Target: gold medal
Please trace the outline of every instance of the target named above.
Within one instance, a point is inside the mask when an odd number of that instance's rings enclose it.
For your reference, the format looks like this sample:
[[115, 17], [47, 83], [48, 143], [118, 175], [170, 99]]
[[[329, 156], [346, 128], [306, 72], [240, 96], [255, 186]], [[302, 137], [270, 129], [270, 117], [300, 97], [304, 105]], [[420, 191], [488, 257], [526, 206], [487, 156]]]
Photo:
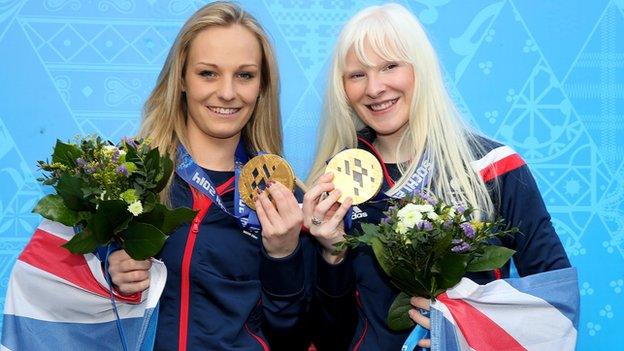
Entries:
[[264, 190], [269, 181], [279, 182], [292, 191], [294, 190], [295, 180], [295, 176], [293, 171], [289, 164], [284, 159], [277, 155], [271, 154], [263, 154], [255, 157], [248, 161], [242, 168], [239, 176], [238, 187], [240, 198], [244, 201], [246, 205], [255, 210], [255, 201], [258, 195], [257, 189]]
[[352, 197], [354, 205], [362, 203], [374, 197], [381, 188], [383, 174], [381, 164], [374, 155], [367, 151], [359, 149], [347, 149], [335, 155], [329, 162], [325, 171], [334, 173], [333, 182], [334, 186], [342, 192], [341, 196], [338, 201], [343, 202], [346, 197]]

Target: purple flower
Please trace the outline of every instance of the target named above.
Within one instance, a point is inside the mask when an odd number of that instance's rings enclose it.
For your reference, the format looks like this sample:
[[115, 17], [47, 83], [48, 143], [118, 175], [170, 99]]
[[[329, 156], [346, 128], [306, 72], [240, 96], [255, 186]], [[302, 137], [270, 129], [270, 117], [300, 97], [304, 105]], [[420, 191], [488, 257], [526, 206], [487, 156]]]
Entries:
[[427, 221], [421, 221], [418, 225], [419, 229], [427, 231], [431, 231], [433, 228], [433, 226], [431, 222]]
[[462, 229], [467, 238], [473, 239], [475, 236], [475, 231], [473, 227], [470, 223], [462, 223], [460, 226]]
[[126, 177], [128, 177], [128, 171], [127, 167], [123, 164], [119, 166], [115, 169], [116, 173], [124, 175]]
[[468, 251], [471, 247], [468, 243], [464, 242], [462, 242], [457, 245], [451, 248], [451, 251], [455, 253], [463, 253]]
[[463, 206], [459, 205], [455, 207], [455, 211], [461, 214], [463, 214], [466, 210]]
[[88, 163], [81, 157], [80, 157], [76, 159], [76, 164], [77, 162], [78, 166], [84, 168]]
[[114, 163], [118, 162], [118, 161], [120, 157], [120, 150], [118, 149], [116, 149], [111, 158], [111, 159]]
[[418, 194], [420, 198], [429, 204], [433, 206], [437, 205], [438, 201], [434, 198], [428, 194], [424, 192], [421, 192]]
[[390, 220], [390, 218], [388, 217], [383, 217], [385, 218], [381, 219], [380, 223], [383, 224], [388, 224]]
[[96, 172], [96, 168], [93, 166], [88, 166], [88, 165], [84, 167], [84, 170], [86, 174], [91, 174]]
[[450, 220], [446, 220], [442, 225], [443, 229], [447, 229], [451, 228], [453, 222]]
[[122, 141], [132, 147], [136, 149], [138, 145], [136, 143], [133, 138], [129, 138], [125, 137], [121, 139], [123, 140]]

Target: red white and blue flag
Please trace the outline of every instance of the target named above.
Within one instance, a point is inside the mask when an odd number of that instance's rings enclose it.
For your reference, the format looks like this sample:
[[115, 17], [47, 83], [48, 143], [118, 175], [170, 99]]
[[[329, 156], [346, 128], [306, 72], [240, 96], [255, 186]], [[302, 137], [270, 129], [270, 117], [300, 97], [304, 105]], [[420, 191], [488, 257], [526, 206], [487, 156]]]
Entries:
[[[7, 291], [0, 351], [35, 350], [53, 349], [58, 350], [122, 350], [122, 343], [114, 310], [100, 260], [94, 254], [74, 255], [61, 246], [74, 235], [73, 228], [44, 219], [18, 259], [13, 269]], [[154, 260], [150, 273], [150, 287], [142, 293], [129, 297], [115, 295], [116, 305], [128, 350], [152, 350], [157, 321], [158, 301], [166, 281], [166, 269], [162, 262]]]
[[579, 314], [579, 299], [577, 273], [573, 267], [519, 278], [497, 280], [485, 285], [479, 285], [466, 278], [453, 288], [440, 295], [431, 306], [431, 331], [432, 351], [444, 350], [448, 351], [531, 350], [552, 350], [563, 351], [575, 349]]

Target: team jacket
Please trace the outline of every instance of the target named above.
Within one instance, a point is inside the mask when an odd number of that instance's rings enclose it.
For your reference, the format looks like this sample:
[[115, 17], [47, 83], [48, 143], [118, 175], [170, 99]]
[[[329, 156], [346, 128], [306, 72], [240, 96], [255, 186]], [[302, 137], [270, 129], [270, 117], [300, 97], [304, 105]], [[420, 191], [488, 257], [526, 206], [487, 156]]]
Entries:
[[[391, 284], [377, 263], [372, 249], [365, 245], [350, 251], [344, 261], [334, 266], [327, 264], [321, 257], [317, 257], [317, 287], [316, 291], [322, 325], [328, 326], [329, 330], [322, 330], [319, 334], [338, 336], [339, 343], [326, 342], [320, 350], [350, 350], [393, 351], [400, 350], [410, 331], [396, 332], [390, 330], [386, 323], [388, 309], [399, 291]], [[488, 185], [497, 184], [499, 191], [491, 194], [499, 215], [510, 225], [520, 228], [520, 233], [495, 243], [516, 250], [513, 260], [519, 275], [523, 276], [570, 266], [566, 253], [551, 223], [550, 218], [533, 177], [524, 161], [511, 149], [487, 139], [481, 139], [482, 145], [487, 152], [472, 165], [477, 168]], [[362, 223], [377, 223], [384, 217], [383, 213], [389, 205], [387, 201], [375, 203], [371, 202], [354, 206], [352, 211], [353, 231], [357, 233]], [[466, 276], [480, 284], [484, 284], [497, 278], [509, 276], [509, 263], [499, 272], [472, 273]], [[385, 163], [383, 191], [387, 190], [400, 175], [397, 165]], [[377, 153], [372, 146], [372, 138], [368, 134], [360, 135], [359, 147]]]
[[[174, 207], [187, 206], [199, 211], [192, 223], [181, 226], [167, 239], [159, 258], [164, 261], [168, 272], [166, 286], [161, 298], [155, 350], [260, 350], [300, 350], [305, 342], [300, 335], [299, 322], [303, 313], [302, 308], [307, 306], [303, 275], [293, 273], [303, 271], [304, 253], [302, 247], [307, 245], [307, 239], [302, 239], [294, 253], [282, 259], [271, 259], [263, 250], [261, 237], [243, 231], [232, 217], [224, 212], [207, 197], [188, 185], [184, 180], [175, 174], [172, 191], [172, 202]], [[216, 172], [206, 170], [227, 208], [233, 209], [234, 172]]]

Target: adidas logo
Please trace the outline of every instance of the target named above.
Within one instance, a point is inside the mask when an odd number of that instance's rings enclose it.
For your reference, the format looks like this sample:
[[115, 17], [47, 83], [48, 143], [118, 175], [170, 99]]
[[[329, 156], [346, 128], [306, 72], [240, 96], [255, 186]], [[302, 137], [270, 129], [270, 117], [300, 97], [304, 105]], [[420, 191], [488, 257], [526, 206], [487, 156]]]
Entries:
[[357, 206], [353, 206], [352, 211], [352, 220], [363, 218], [367, 217], [368, 215], [367, 213], [363, 211]]

